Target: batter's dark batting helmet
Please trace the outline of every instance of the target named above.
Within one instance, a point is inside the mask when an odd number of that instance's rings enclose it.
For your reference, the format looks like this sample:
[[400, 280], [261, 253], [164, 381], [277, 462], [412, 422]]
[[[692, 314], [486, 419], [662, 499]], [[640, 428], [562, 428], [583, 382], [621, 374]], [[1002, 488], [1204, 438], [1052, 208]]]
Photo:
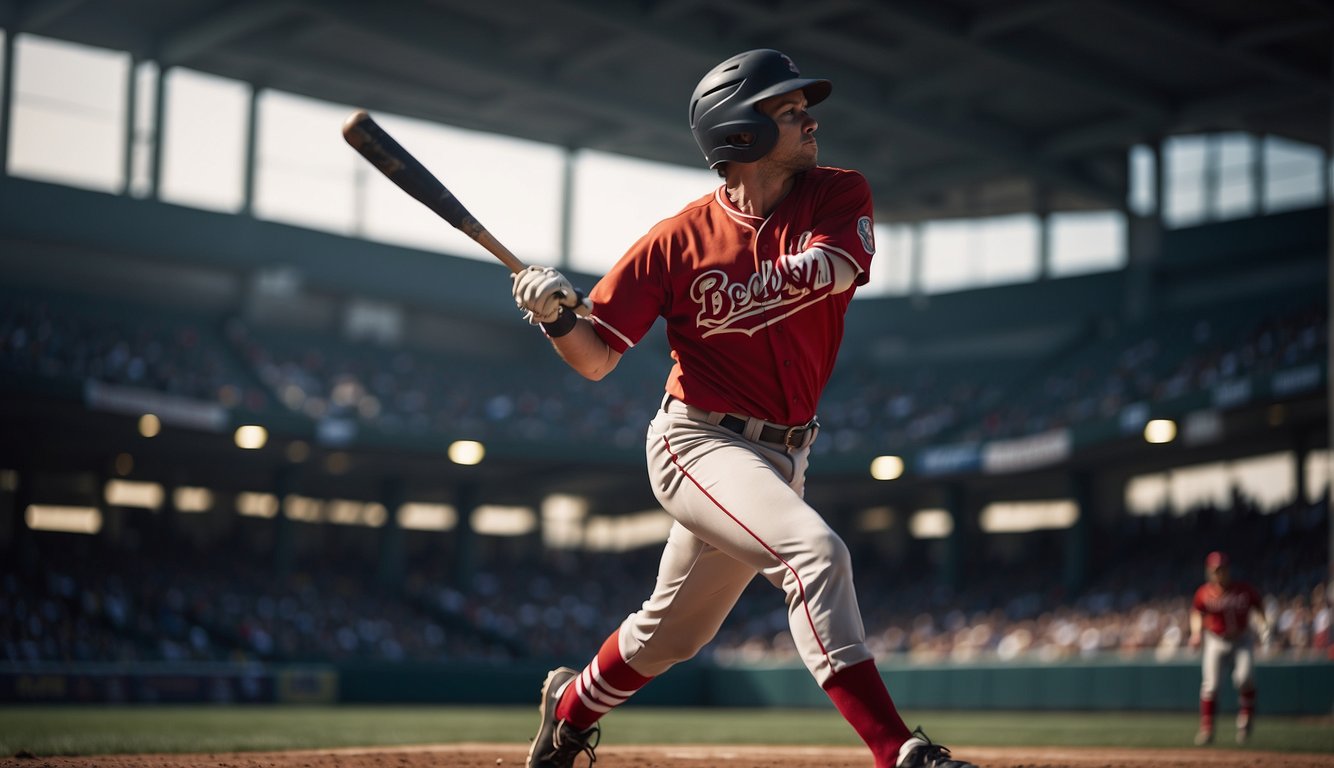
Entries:
[[[701, 79], [692, 96], [690, 106], [690, 125], [695, 138], [710, 166], [714, 167], [723, 162], [755, 162], [767, 154], [777, 141], [778, 127], [770, 118], [756, 109], [756, 104], [766, 98], [797, 90], [804, 91], [808, 106], [817, 104], [829, 96], [832, 86], [829, 80], [802, 78], [791, 58], [773, 49], [758, 49], [736, 55], [719, 64]], [[741, 141], [741, 134], [748, 134], [748, 141]]]

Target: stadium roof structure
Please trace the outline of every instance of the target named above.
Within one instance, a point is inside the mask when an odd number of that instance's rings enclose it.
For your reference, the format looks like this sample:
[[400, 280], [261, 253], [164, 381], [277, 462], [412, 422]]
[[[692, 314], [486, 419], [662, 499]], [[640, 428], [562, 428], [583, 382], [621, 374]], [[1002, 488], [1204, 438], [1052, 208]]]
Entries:
[[831, 78], [836, 95], [820, 107], [823, 162], [863, 170], [873, 186], [882, 221], [1121, 207], [1127, 198], [1127, 147], [1179, 133], [1232, 130], [1278, 135], [1329, 149], [1334, 5], [1328, 0], [830, 0], [806, 3], [789, 0], [511, 0], [503, 3], [468, 0], [252, 0], [0, 0], [0, 22], [6, 29], [129, 51], [136, 56], [326, 100], [574, 148], [585, 148], [703, 168], [686, 123], [688, 93], [710, 66], [739, 51], [768, 46], [785, 51], [809, 75]]

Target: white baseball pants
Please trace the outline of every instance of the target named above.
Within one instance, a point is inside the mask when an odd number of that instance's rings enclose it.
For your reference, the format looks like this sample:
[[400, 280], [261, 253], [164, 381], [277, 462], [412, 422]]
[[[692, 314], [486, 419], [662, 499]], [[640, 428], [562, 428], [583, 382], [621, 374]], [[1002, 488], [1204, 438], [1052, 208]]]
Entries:
[[[690, 418], [685, 404], [669, 399], [648, 428], [646, 448], [650, 480], [660, 502], [675, 521], [664, 549], [653, 595], [622, 623], [619, 639], [621, 655], [641, 676], [656, 677], [676, 663], [693, 657], [717, 632], [750, 580], [759, 572], [785, 595], [791, 632], [802, 660], [821, 686], [837, 671], [872, 658], [864, 642], [864, 628], [856, 599], [849, 553], [843, 541], [802, 497], [810, 445], [792, 452], [776, 444], [752, 442], [726, 428]], [[754, 434], [759, 424], [753, 421], [746, 434]]]

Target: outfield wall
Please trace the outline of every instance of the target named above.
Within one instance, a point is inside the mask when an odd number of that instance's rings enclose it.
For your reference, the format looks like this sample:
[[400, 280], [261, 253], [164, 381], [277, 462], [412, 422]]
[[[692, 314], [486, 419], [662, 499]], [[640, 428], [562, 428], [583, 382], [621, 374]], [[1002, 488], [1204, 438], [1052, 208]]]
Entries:
[[[526, 661], [501, 666], [475, 664], [211, 665], [82, 665], [0, 666], [0, 701], [27, 703], [421, 703], [506, 705], [534, 703], [549, 665]], [[1049, 664], [1009, 664], [933, 665], [881, 664], [882, 673], [898, 705], [905, 710], [1194, 711], [1198, 706], [1199, 669], [1196, 662], [1130, 663], [1109, 661]], [[824, 707], [830, 704], [803, 667], [724, 667], [687, 662], [651, 683], [634, 698], [639, 706], [780, 707]], [[1261, 711], [1289, 715], [1326, 715], [1334, 713], [1334, 662], [1265, 661], [1257, 667]], [[1235, 711], [1235, 692], [1226, 685], [1219, 702], [1223, 711]]]

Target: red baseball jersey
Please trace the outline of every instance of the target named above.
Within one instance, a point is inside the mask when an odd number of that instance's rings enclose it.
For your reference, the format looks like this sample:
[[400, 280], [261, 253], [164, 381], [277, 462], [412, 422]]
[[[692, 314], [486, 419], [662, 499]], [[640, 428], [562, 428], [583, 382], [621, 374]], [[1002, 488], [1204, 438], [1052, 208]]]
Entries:
[[1249, 624], [1250, 610], [1255, 609], [1262, 610], [1262, 598], [1258, 591], [1247, 583], [1232, 581], [1225, 587], [1212, 582], [1207, 583], [1198, 588], [1194, 596], [1192, 608], [1202, 614], [1205, 629], [1226, 639], [1232, 639], [1245, 632]]
[[590, 291], [594, 306], [591, 317], [602, 340], [622, 354], [641, 340], [659, 316], [664, 318], [674, 364], [665, 391], [688, 403], [707, 410], [744, 414], [783, 424], [802, 424], [813, 418], [822, 391], [832, 371], [844, 329], [844, 316], [855, 289], [834, 294], [833, 258], [853, 264], [857, 285], [866, 283], [874, 247], [871, 192], [864, 178], [857, 172], [819, 166], [796, 177], [792, 190], [766, 219], [741, 212], [721, 187], [651, 228]]

